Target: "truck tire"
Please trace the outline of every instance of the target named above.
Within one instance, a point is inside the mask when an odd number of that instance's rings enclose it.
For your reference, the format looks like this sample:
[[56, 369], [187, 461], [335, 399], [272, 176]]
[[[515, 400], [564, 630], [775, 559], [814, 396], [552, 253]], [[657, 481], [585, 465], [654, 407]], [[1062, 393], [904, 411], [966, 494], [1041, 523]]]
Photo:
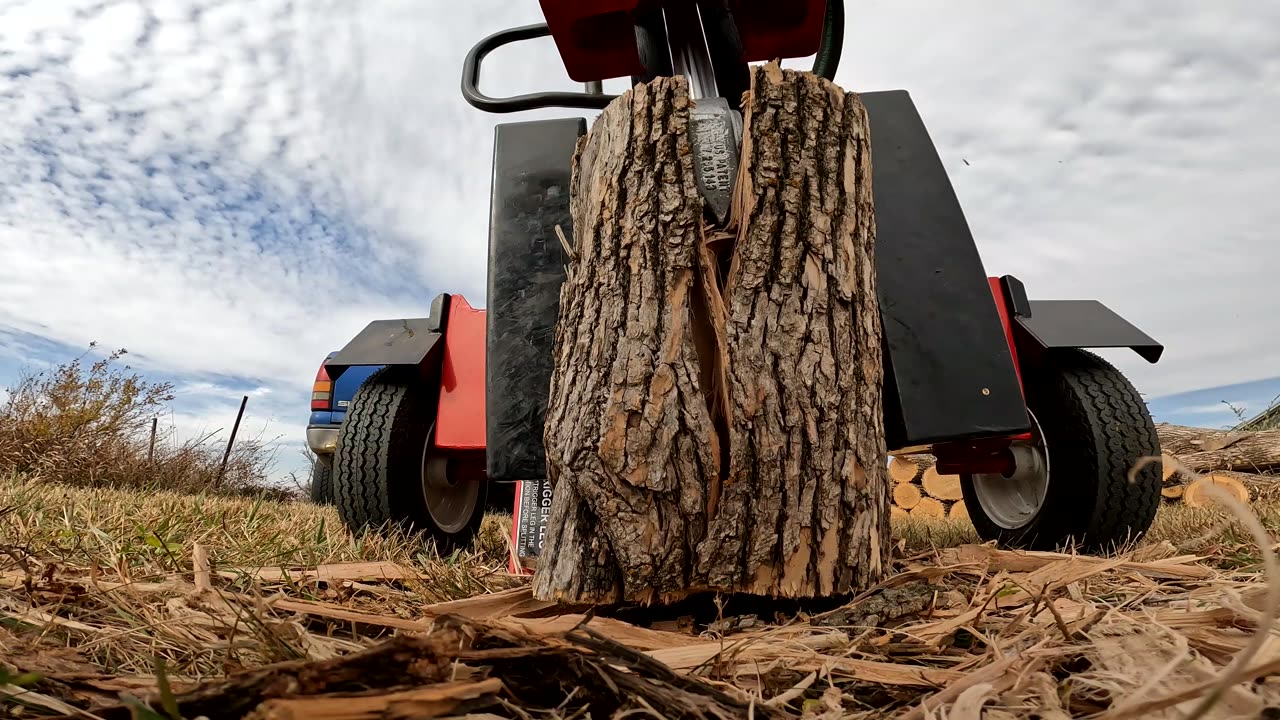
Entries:
[[1146, 534], [1154, 518], [1162, 495], [1159, 464], [1146, 464], [1131, 484], [1127, 474], [1142, 457], [1160, 457], [1160, 443], [1148, 409], [1138, 392], [1116, 368], [1092, 353], [1081, 350], [1047, 352], [1043, 363], [1022, 369], [1028, 409], [1032, 415], [1034, 442], [1020, 450], [1019, 468], [1011, 478], [997, 474], [960, 476], [965, 507], [980, 538], [1013, 548], [1049, 551], [1070, 545], [1088, 553], [1107, 553]]
[[[453, 463], [433, 452], [431, 442], [437, 393], [431, 381], [395, 368], [383, 368], [369, 377], [356, 392], [349, 407], [338, 438], [333, 471], [335, 503], [342, 522], [354, 532], [397, 527], [409, 532], [426, 532], [442, 555], [469, 546], [480, 526], [485, 510], [488, 483], [482, 480], [465, 480], [428, 486], [428, 478], [449, 479]], [[439, 502], [428, 503], [428, 497], [448, 500], [449, 519], [440, 520]]]
[[321, 505], [328, 505], [333, 503], [332, 458], [325, 456], [317, 456], [313, 464], [310, 482], [310, 497], [313, 503]]

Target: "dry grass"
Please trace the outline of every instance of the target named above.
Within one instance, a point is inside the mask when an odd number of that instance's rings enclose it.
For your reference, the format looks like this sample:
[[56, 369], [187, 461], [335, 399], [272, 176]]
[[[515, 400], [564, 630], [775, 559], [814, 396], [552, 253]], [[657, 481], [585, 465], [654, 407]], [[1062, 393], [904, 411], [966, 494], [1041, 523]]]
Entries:
[[[179, 439], [173, 427], [157, 422], [175, 396], [171, 384], [151, 382], [120, 363], [126, 352], [120, 349], [90, 362], [87, 354], [44, 371], [23, 373], [0, 404], [0, 468], [51, 482], [82, 487], [161, 489], [240, 495], [265, 493], [282, 498], [295, 491], [271, 487], [265, 482], [274, 463], [274, 452], [259, 438], [238, 436], [223, 468], [226, 441], [216, 431], [201, 437]], [[156, 438], [151, 436], [155, 419]]]
[[[361, 681], [385, 693], [436, 679], [416, 692], [442, 693], [503, 717], [564, 717], [588, 707], [596, 718], [649, 704], [661, 717], [679, 714], [692, 699], [704, 715], [774, 717], [930, 717], [979, 718], [1028, 717], [1174, 717], [1205, 689], [1257, 629], [1262, 592], [1260, 550], [1240, 524], [1218, 511], [1166, 506], [1150, 537], [1113, 560], [1001, 552], [977, 544], [971, 528], [955, 522], [910, 522], [896, 526], [897, 574], [880, 589], [842, 608], [755, 619], [731, 605], [717, 618], [695, 608], [590, 620], [599, 637], [572, 631], [586, 617], [550, 610], [528, 598], [525, 581], [505, 573], [508, 518], [490, 517], [474, 553], [437, 558], [412, 536], [349, 535], [330, 509], [294, 502], [62, 487], [13, 479], [0, 488], [0, 692], [0, 716], [23, 706], [24, 717], [86, 709], [109, 719], [120, 697], [154, 694], [160, 676], [181, 690], [240, 670], [299, 660], [333, 665], [306, 692], [332, 704], [307, 710], [332, 718], [375, 717], [323, 694], [353, 690], [337, 680], [376, 651], [378, 671]], [[1236, 684], [1217, 707], [1234, 707], [1249, 718], [1280, 702], [1280, 688], [1267, 681]], [[182, 716], [243, 717], [222, 695], [223, 706], [184, 701]], [[1280, 642], [1268, 640], [1252, 664], [1280, 672]], [[633, 701], [597, 688], [635, 681], [648, 677]], [[1270, 531], [1280, 526], [1280, 506], [1256, 509]], [[395, 643], [412, 643], [413, 653], [384, 656]]]

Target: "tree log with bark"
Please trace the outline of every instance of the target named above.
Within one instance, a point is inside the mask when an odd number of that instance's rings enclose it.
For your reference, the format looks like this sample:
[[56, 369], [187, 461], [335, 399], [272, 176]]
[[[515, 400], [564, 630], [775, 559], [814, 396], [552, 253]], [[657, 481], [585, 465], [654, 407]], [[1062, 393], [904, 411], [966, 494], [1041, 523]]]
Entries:
[[1161, 423], [1156, 427], [1164, 452], [1175, 456], [1186, 467], [1198, 473], [1226, 470], [1254, 473], [1261, 473], [1280, 469], [1280, 430], [1273, 430], [1249, 432], [1220, 431]]
[[573, 260], [563, 287], [545, 432], [548, 474], [554, 488], [545, 544], [533, 581], [539, 599], [578, 602], [666, 602], [701, 590], [790, 597], [832, 596], [861, 591], [883, 578], [889, 555], [889, 488], [882, 425], [880, 324], [874, 272], [874, 227], [868, 122], [862, 102], [822, 78], [769, 65], [754, 67], [743, 107], [743, 142], [731, 216], [726, 228], [706, 226], [691, 145], [687, 80], [665, 77], [634, 87], [608, 106], [577, 146], [572, 184]]

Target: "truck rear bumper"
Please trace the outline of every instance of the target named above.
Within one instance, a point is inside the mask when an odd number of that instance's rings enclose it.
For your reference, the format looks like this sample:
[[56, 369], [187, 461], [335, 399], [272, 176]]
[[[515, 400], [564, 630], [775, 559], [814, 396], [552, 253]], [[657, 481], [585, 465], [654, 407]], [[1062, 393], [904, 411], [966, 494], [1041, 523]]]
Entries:
[[336, 450], [336, 445], [340, 426], [335, 425], [331, 426], [308, 426], [306, 430], [306, 439], [310, 450], [318, 455], [332, 455]]

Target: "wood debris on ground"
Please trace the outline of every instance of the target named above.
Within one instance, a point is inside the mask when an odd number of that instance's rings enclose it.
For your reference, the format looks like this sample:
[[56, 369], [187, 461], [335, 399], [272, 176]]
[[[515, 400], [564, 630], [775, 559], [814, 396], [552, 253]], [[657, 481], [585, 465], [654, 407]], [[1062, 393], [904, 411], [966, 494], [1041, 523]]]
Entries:
[[[25, 707], [25, 717], [116, 718], [413, 718], [516, 717], [818, 718], [1168, 718], [1181, 717], [1211, 690], [1219, 676], [1258, 631], [1267, 586], [1255, 572], [1230, 571], [1165, 543], [1149, 543], [1109, 558], [1005, 551], [975, 543], [897, 557], [889, 579], [841, 605], [770, 613], [736, 602], [656, 608], [561, 608], [532, 598], [526, 579], [510, 578], [508, 589], [422, 607], [398, 604], [420, 570], [395, 563], [339, 563], [308, 568], [218, 569], [216, 549], [197, 548], [190, 571], [159, 579], [125, 578], [109, 567], [75, 568], [9, 549], [0, 565], [0, 708]], [[1280, 707], [1280, 638], [1270, 637], [1205, 717], [1263, 717]], [[151, 657], [152, 672], [115, 673], [111, 667], [136, 667]], [[153, 713], [134, 715], [141, 703]]]

